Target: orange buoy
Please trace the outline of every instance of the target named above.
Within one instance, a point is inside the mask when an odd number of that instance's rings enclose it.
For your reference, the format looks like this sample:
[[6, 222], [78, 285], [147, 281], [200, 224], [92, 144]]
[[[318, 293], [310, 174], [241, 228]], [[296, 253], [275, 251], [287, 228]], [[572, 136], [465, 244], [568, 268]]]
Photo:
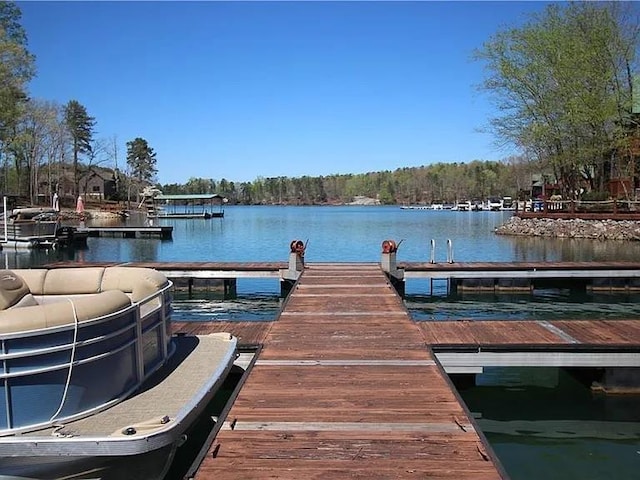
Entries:
[[397, 251], [397, 245], [395, 241], [391, 240], [384, 240], [382, 243], [382, 253], [393, 253]]

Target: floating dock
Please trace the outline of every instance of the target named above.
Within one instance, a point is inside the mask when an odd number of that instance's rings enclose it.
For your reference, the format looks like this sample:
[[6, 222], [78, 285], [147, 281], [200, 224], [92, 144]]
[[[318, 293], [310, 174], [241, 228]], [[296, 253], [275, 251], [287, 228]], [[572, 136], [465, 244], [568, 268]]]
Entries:
[[448, 291], [453, 292], [459, 290], [505, 292], [526, 292], [541, 288], [566, 288], [578, 291], [592, 291], [640, 290], [640, 263], [636, 262], [459, 262], [438, 263], [418, 262], [400, 262], [396, 265], [394, 259], [384, 268], [401, 288], [404, 281], [414, 279], [447, 280]]
[[140, 227], [128, 226], [126, 227], [122, 227], [90, 227], [78, 228], [77, 231], [84, 232], [91, 237], [108, 237], [131, 238], [158, 238], [163, 240], [172, 239], [173, 226], [138, 226]]

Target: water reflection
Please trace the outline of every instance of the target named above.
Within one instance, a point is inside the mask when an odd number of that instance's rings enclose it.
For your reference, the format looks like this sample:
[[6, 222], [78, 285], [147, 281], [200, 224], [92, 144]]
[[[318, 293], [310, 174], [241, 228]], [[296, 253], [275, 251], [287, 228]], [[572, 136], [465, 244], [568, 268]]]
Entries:
[[534, 294], [518, 294], [468, 293], [452, 295], [407, 295], [404, 301], [414, 320], [421, 321], [468, 320], [538, 320], [625, 319], [640, 317], [640, 293], [579, 293], [562, 290], [539, 291]]
[[589, 388], [564, 369], [550, 368], [487, 368], [483, 374], [477, 376], [476, 386], [459, 387], [459, 392], [512, 479], [530, 479], [537, 478], [560, 479], [568, 478], [595, 479], [609, 478], [624, 479], [637, 478], [638, 448], [640, 444], [640, 414], [637, 397], [594, 395]]
[[604, 241], [581, 239], [553, 239], [536, 237], [530, 238], [516, 237], [511, 239], [513, 247], [513, 260], [526, 262], [531, 261], [547, 261], [551, 262], [560, 261], [636, 261], [640, 256], [640, 242], [620, 241]]
[[274, 321], [280, 309], [281, 299], [277, 296], [261, 295], [239, 296], [233, 299], [224, 299], [221, 292], [204, 294], [200, 293], [194, 297], [190, 297], [183, 292], [175, 292], [172, 304], [172, 321], [191, 321], [195, 322], [218, 321]]

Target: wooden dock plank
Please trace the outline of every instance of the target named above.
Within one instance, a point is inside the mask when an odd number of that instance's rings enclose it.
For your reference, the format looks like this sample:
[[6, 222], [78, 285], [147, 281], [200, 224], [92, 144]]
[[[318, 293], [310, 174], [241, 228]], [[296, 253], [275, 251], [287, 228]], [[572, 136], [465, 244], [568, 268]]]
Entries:
[[[414, 467], [407, 468], [405, 459], [361, 459], [355, 456], [352, 460], [330, 461], [325, 459], [315, 460], [290, 460], [285, 463], [278, 459], [272, 460], [268, 458], [246, 459], [238, 456], [231, 459], [219, 458], [217, 464], [222, 464], [225, 468], [217, 468], [204, 464], [198, 477], [224, 480], [233, 479], [271, 479], [275, 478], [285, 480], [323, 480], [346, 479], [379, 480], [428, 478], [434, 480], [455, 480], [463, 478], [469, 478], [477, 480], [492, 480], [502, 478], [489, 466], [479, 466], [474, 463], [462, 459], [459, 466], [451, 465], [450, 457], [444, 456], [428, 461], [428, 466]], [[457, 457], [463, 458], [459, 450], [455, 449]]]
[[[285, 320], [285, 316], [280, 316], [278, 328], [271, 330], [266, 340], [267, 346], [263, 351], [261, 358], [298, 358], [302, 359], [317, 358], [350, 358], [394, 358], [421, 359], [425, 358], [426, 345], [422, 339], [412, 339], [407, 335], [414, 332], [414, 327], [408, 322], [394, 323], [387, 317], [368, 317], [364, 319], [358, 316], [331, 316], [325, 319], [314, 315], [286, 317], [292, 320]], [[366, 329], [361, 325], [366, 321]]]
[[[270, 421], [283, 420], [301, 422], [390, 422], [401, 423], [411, 421], [446, 423], [453, 425], [456, 417], [465, 418], [464, 410], [448, 384], [443, 381], [442, 374], [436, 366], [415, 367], [379, 366], [330, 366], [278, 367], [257, 365], [245, 385], [246, 392], [237, 399], [229, 419], [247, 421]], [[301, 391], [313, 391], [313, 395], [299, 395]]]
[[572, 320], [570, 321], [553, 321], [551, 323], [578, 340], [581, 344], [590, 345], [640, 345], [640, 320], [602, 320], [598, 321], [580, 320]]
[[463, 321], [424, 321], [416, 323], [424, 333], [426, 342], [433, 345], [549, 345], [566, 344], [567, 340], [545, 328], [536, 321], [481, 321], [465, 320]]

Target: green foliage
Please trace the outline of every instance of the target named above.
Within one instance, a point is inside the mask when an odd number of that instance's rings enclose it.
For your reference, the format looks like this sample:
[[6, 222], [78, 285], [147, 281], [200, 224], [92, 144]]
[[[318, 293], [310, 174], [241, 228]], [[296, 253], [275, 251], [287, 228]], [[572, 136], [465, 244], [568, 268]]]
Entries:
[[130, 169], [131, 175], [134, 178], [140, 183], [152, 183], [157, 173], [156, 162], [156, 154], [145, 139], [138, 137], [127, 143], [127, 163]]
[[25, 89], [27, 84], [35, 74], [35, 58], [27, 49], [27, 41], [26, 34], [20, 23], [21, 12], [17, 5], [13, 2], [0, 1], [0, 134], [0, 142], [6, 142], [20, 116], [22, 107], [27, 98]]
[[457, 200], [478, 198], [483, 200], [490, 196], [511, 196], [515, 198], [521, 188], [530, 186], [532, 172], [537, 171], [535, 166], [521, 158], [514, 157], [505, 162], [477, 161], [469, 163], [439, 163], [427, 166], [399, 169], [395, 171], [373, 172], [362, 174], [334, 175], [318, 177], [305, 176], [297, 178], [282, 177], [258, 178], [254, 181], [237, 184], [223, 179], [218, 182], [212, 179], [192, 178], [184, 185], [172, 184], [159, 187], [166, 194], [192, 193], [218, 193], [228, 198], [231, 203], [251, 205], [262, 204], [313, 205], [350, 203], [356, 195], [378, 199], [383, 204], [425, 204], [445, 202], [453, 203]]
[[581, 197], [581, 200], [588, 201], [603, 201], [607, 200], [611, 198], [609, 192], [602, 192], [593, 191], [589, 192], [585, 192]]
[[638, 23], [626, 9], [634, 7], [616, 2], [572, 2], [565, 4], [552, 4], [541, 14], [522, 27], [505, 30], [494, 35], [476, 54], [476, 58], [485, 62], [488, 74], [481, 88], [491, 94], [499, 113], [490, 123], [499, 143], [515, 145], [550, 168], [561, 182], [566, 194], [584, 185], [590, 189], [603, 189], [612, 170], [611, 159], [616, 157], [620, 164], [627, 161], [619, 148], [629, 140], [628, 124], [631, 112], [631, 79], [638, 42]]

